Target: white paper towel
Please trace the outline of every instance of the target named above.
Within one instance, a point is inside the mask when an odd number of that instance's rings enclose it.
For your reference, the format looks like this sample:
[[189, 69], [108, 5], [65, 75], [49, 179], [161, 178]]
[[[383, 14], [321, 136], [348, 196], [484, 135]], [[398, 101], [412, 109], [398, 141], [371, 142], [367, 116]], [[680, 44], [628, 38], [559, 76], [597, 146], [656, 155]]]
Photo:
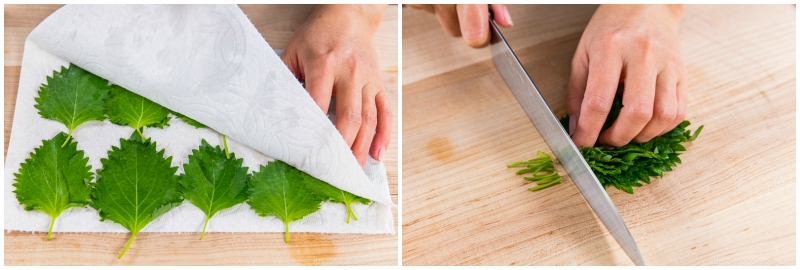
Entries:
[[[61, 123], [41, 118], [33, 106], [38, 88], [53, 71], [72, 62], [96, 74], [228, 135], [229, 146], [251, 171], [276, 157], [326, 182], [377, 202], [368, 206], [356, 204], [353, 209], [360, 220], [345, 225], [346, 214], [343, 204], [324, 203], [320, 211], [290, 225], [290, 231], [301, 232], [362, 233], [393, 233], [392, 207], [385, 170], [381, 163], [370, 159], [365, 170], [361, 170], [341, 136], [237, 6], [137, 6], [67, 5], [54, 13], [33, 30], [25, 43], [18, 95], [5, 169], [5, 230], [46, 231], [50, 218], [44, 213], [24, 211], [12, 192], [13, 174], [33, 149], [65, 128]], [[220, 134], [209, 129], [196, 129], [176, 118], [165, 129], [145, 128], [144, 135], [150, 137], [173, 158], [173, 166], [182, 166], [203, 138], [213, 145], [220, 144]], [[132, 128], [97, 121], [83, 124], [72, 135], [78, 142], [78, 148], [85, 151], [93, 170], [100, 168], [100, 159], [106, 157], [111, 145], [119, 145], [119, 139], [131, 136]], [[282, 224], [278, 219], [258, 217], [245, 203], [219, 213], [209, 221], [208, 232], [283, 232]], [[100, 222], [95, 209], [77, 207], [62, 214], [54, 226], [55, 232], [125, 232], [124, 228], [109, 221]], [[205, 215], [187, 201], [180, 206], [154, 221], [143, 230], [147, 232], [200, 232]]]

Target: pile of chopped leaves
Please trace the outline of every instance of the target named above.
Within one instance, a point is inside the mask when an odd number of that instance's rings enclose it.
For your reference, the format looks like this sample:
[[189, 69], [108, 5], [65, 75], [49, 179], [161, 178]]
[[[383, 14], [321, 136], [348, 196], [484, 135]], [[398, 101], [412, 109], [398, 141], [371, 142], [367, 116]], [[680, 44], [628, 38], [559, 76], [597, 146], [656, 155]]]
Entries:
[[[628, 193], [633, 194], [633, 187], [643, 186], [641, 182], [650, 183], [652, 177], [662, 177], [664, 172], [669, 171], [682, 162], [679, 156], [686, 149], [682, 144], [696, 139], [704, 126], [700, 126], [693, 134], [688, 128], [690, 121], [683, 121], [671, 131], [656, 137], [645, 143], [632, 142], [622, 147], [608, 150], [599, 145], [592, 147], [582, 147], [580, 152], [604, 188], [611, 186]], [[536, 181], [540, 186], [529, 189], [533, 191], [551, 186], [555, 182], [561, 183], [560, 176], [558, 181], [538, 183], [544, 178], [554, 176], [537, 176], [537, 166], [543, 166], [544, 157], [524, 162], [516, 162], [509, 165], [509, 167], [524, 165], [529, 167], [516, 172], [520, 174], [535, 171], [534, 177], [525, 177], [526, 180]], [[602, 128], [601, 133], [611, 126], [618, 116], [622, 108], [622, 96], [617, 95], [614, 100], [608, 116]], [[563, 127], [569, 134], [569, 115], [559, 120]], [[546, 156], [540, 151], [539, 156]], [[557, 175], [551, 168], [552, 173]]]
[[[650, 183], [650, 177], [662, 177], [664, 172], [669, 171], [682, 162], [679, 156], [686, 148], [681, 144], [696, 139], [704, 126], [700, 126], [692, 135], [691, 130], [686, 129], [691, 123], [685, 120], [669, 132], [656, 137], [645, 143], [632, 142], [619, 148], [604, 150], [599, 144], [592, 147], [582, 147], [581, 153], [603, 187], [613, 186], [628, 193], [633, 194], [633, 188], [642, 186], [641, 182]], [[601, 132], [610, 127], [617, 118], [622, 107], [622, 96], [616, 95], [611, 110]], [[559, 121], [569, 134], [569, 115]]]

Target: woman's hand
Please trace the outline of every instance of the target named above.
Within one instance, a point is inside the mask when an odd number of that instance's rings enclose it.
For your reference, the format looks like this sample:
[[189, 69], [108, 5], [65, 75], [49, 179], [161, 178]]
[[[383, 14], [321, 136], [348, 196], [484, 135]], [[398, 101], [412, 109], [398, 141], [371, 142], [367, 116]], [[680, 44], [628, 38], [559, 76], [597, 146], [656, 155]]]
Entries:
[[[603, 145], [620, 147], [632, 141], [646, 142], [658, 135], [668, 132], [684, 119], [687, 105], [687, 75], [681, 59], [680, 45], [677, 31], [683, 6], [650, 5], [602, 5], [597, 10], [583, 33], [572, 62], [572, 68], [568, 86], [567, 110], [570, 116], [570, 129], [572, 138], [577, 146], [593, 147], [596, 141]], [[616, 121], [603, 134], [599, 134], [609, 113], [619, 82], [624, 82], [623, 107]]]
[[[454, 37], [463, 37], [466, 43], [470, 46], [476, 48], [485, 47], [490, 42], [488, 5], [484, 4], [461, 4], [457, 5], [451, 4], [424, 5], [418, 4], [408, 5], [415, 8], [422, 9], [435, 14], [441, 24], [448, 34]], [[507, 8], [505, 4], [491, 4], [497, 24], [503, 27], [511, 27], [513, 23]]]
[[332, 96], [336, 97], [336, 127], [352, 150], [360, 165], [364, 166], [369, 152], [376, 160], [381, 160], [391, 136], [392, 120], [391, 108], [386, 97], [379, 68], [378, 56], [373, 44], [373, 37], [387, 5], [319, 5], [304, 24], [295, 32], [281, 56], [284, 62], [298, 79], [305, 82], [306, 89], [322, 110], [327, 113]]

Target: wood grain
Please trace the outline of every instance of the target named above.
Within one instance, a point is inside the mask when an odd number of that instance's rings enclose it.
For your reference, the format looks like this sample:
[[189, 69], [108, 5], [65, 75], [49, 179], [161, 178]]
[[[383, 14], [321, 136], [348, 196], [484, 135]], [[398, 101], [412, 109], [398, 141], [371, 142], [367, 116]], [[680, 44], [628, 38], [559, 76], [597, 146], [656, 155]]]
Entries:
[[[45, 241], [43, 233], [6, 232], [4, 236], [4, 261], [6, 265], [296, 265], [398, 265], [398, 235], [371, 235], [292, 233], [292, 243], [284, 244], [282, 233], [207, 233], [202, 241], [197, 241], [199, 233], [186, 234], [166, 233], [141, 233], [123, 259], [119, 260], [115, 257], [128, 240], [129, 234], [97, 233], [56, 233], [51, 241]], [[24, 40], [35, 26], [60, 6], [56, 5], [5, 5], [5, 113], [4, 117], [5, 149], [8, 143], [17, 91]], [[300, 26], [313, 9], [313, 5], [241, 5], [242, 9], [273, 48], [284, 48], [296, 28]], [[397, 116], [398, 6], [389, 6], [373, 42], [379, 52], [382, 76], [394, 114]], [[392, 199], [397, 203], [398, 159], [397, 137], [398, 123], [394, 119], [391, 143], [384, 157]], [[396, 221], [397, 212], [393, 210]]]
[[[433, 15], [410, 8], [403, 8], [403, 254], [403, 265], [633, 265], [629, 259], [595, 216], [567, 175], [557, 166], [564, 183], [534, 194], [526, 190], [531, 185], [505, 166], [511, 162], [533, 158], [537, 150], [550, 151], [492, 65], [488, 49], [469, 49], [461, 39], [448, 37]], [[680, 29], [683, 58], [688, 70], [690, 94], [688, 120], [706, 126], [698, 139], [689, 144], [677, 169], [630, 194], [609, 187], [609, 194], [637, 242], [647, 262], [653, 265], [796, 265], [795, 101], [796, 91], [795, 7], [786, 5], [754, 6], [692, 6], [687, 7]], [[554, 111], [558, 116], [565, 115], [565, 91], [570, 69], [570, 62], [583, 30], [597, 6], [560, 5], [510, 6], [515, 27], [501, 30]]]

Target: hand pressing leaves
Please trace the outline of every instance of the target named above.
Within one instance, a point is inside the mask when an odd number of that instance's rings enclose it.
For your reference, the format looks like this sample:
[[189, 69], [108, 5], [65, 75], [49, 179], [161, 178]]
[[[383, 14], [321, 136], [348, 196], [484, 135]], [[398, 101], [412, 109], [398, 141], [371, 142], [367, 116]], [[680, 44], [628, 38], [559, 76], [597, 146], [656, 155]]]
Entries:
[[59, 121], [67, 127], [68, 135], [63, 144], [66, 144], [76, 127], [83, 123], [93, 120], [105, 120], [104, 107], [105, 100], [109, 94], [108, 81], [93, 74], [77, 66], [70, 64], [69, 68], [62, 67], [60, 72], [53, 71], [53, 77], [47, 77], [47, 84], [41, 85], [34, 107], [38, 109], [41, 116], [46, 119]]
[[320, 206], [324, 199], [317, 196], [306, 187], [303, 181], [303, 176], [305, 173], [295, 168], [284, 162], [278, 160], [268, 163], [266, 166], [260, 166], [259, 171], [254, 173], [249, 184], [249, 191], [250, 199], [247, 203], [261, 216], [274, 216], [280, 219], [285, 225], [285, 242], [289, 243], [289, 223], [301, 219], [306, 216], [319, 210]]
[[303, 179], [307, 188], [322, 198], [329, 201], [346, 204], [345, 205], [347, 212], [347, 218], [346, 222], [349, 223], [351, 217], [356, 220], [358, 220], [350, 205], [354, 203], [359, 203], [367, 205], [371, 202], [369, 199], [363, 198], [346, 191], [340, 189], [336, 187], [307, 174], [303, 174]]
[[142, 139], [145, 140], [142, 131], [143, 127], [153, 127], [162, 128], [168, 125], [170, 111], [160, 105], [134, 93], [118, 85], [111, 86], [110, 97], [106, 105], [106, 112], [110, 121], [115, 124], [133, 127]]
[[[618, 148], [607, 150], [598, 145], [594, 147], [581, 147], [581, 153], [603, 187], [613, 186], [628, 193], [633, 194], [633, 188], [642, 186], [641, 182], [650, 183], [650, 177], [656, 176], [661, 177], [665, 171], [670, 171], [682, 161], [678, 156], [687, 149], [681, 144], [697, 138], [704, 126], [700, 126], [694, 133], [686, 128], [690, 125], [690, 121], [683, 121], [667, 133], [657, 136], [646, 143], [639, 143], [633, 142]], [[610, 127], [617, 118], [622, 108], [622, 97], [618, 95], [614, 99], [610, 114], [605, 123], [601, 132]], [[569, 115], [561, 119], [562, 126], [569, 132]]]
[[125, 253], [138, 233], [149, 223], [171, 209], [179, 205], [183, 199], [179, 191], [178, 179], [175, 173], [178, 167], [171, 167], [172, 157], [163, 158], [164, 150], [157, 151], [155, 142], [149, 140], [143, 141], [134, 132], [128, 140], [120, 139], [120, 147], [112, 146], [112, 150], [108, 152], [108, 158], [101, 159], [102, 167], [97, 173], [97, 178], [90, 205], [98, 211], [102, 220], [110, 220], [120, 224], [132, 233], [128, 242], [117, 258], [121, 258]]
[[57, 217], [66, 209], [72, 207], [82, 207], [89, 203], [89, 198], [92, 174], [88, 165], [88, 158], [84, 157], [84, 152], [77, 149], [77, 142], [66, 144], [68, 135], [62, 132], [49, 140], [43, 140], [42, 145], [34, 150], [29, 159], [22, 163], [19, 173], [15, 174], [16, 180], [14, 184], [16, 197], [26, 210], [40, 210], [51, 216], [51, 221], [47, 236], [48, 241], [51, 237], [53, 224]]
[[215, 149], [204, 140], [202, 140], [199, 149], [194, 149], [189, 157], [189, 162], [183, 166], [185, 173], [179, 176], [179, 182], [183, 188], [184, 197], [206, 214], [206, 218], [200, 238], [202, 241], [209, 219], [220, 210], [228, 208], [244, 202], [247, 198], [248, 167], [242, 167], [243, 159], [235, 159], [235, 154], [231, 153], [231, 159], [227, 158], [218, 145]]

